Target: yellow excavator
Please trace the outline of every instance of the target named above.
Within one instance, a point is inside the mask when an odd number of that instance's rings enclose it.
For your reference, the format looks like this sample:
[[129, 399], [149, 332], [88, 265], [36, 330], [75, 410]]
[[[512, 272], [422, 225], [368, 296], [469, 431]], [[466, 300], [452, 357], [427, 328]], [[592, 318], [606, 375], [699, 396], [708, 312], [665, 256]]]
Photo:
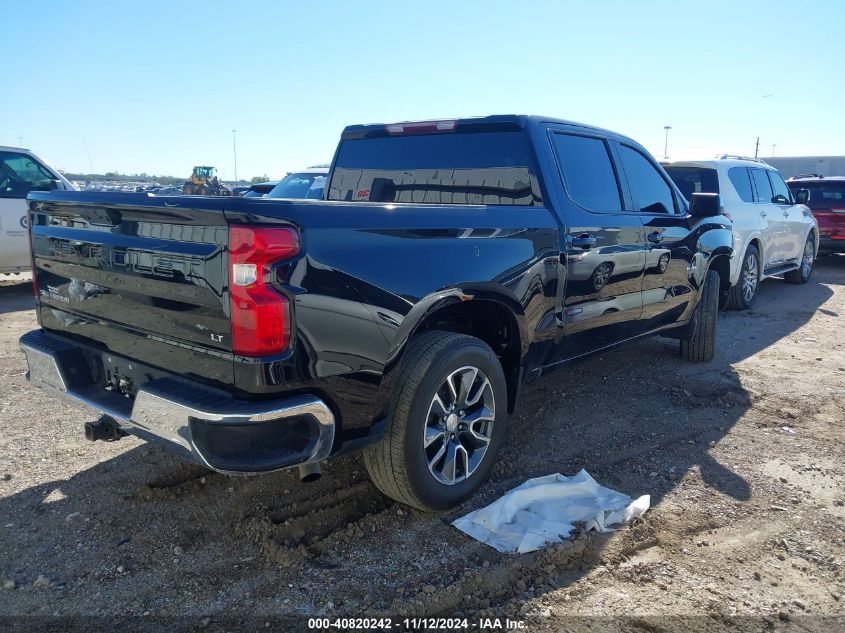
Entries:
[[209, 166], [195, 166], [189, 180], [184, 183], [182, 190], [183, 194], [192, 195], [232, 196], [231, 190], [221, 183], [219, 181], [216, 174], [216, 168]]

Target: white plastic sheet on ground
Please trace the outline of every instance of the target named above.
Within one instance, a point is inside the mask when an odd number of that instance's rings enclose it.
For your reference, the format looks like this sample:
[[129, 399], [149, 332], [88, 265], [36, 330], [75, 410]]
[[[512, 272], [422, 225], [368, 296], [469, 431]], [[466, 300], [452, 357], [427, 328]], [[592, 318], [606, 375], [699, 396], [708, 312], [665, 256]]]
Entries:
[[644, 495], [633, 501], [626, 495], [599, 485], [584, 469], [572, 477], [555, 474], [528, 480], [486, 507], [472, 512], [454, 521], [452, 525], [469, 535], [501, 552], [525, 553], [539, 549], [547, 544], [564, 541], [575, 528], [575, 523], [583, 524], [585, 530], [612, 531], [611, 525], [626, 523], [643, 514], [650, 507], [650, 495]]

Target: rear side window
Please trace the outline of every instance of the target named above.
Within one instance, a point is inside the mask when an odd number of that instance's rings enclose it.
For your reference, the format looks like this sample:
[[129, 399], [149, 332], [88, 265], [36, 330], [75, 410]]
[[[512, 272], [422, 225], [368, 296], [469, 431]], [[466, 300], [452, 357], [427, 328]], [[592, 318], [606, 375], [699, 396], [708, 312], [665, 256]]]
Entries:
[[0, 198], [25, 198], [30, 191], [49, 191], [53, 175], [27, 155], [9, 152], [0, 152]]
[[644, 213], [669, 213], [675, 211], [674, 197], [670, 186], [652, 163], [639, 151], [625, 145], [620, 145], [620, 154], [623, 166], [631, 189], [631, 193], [638, 210]]
[[553, 136], [554, 149], [561, 167], [563, 180], [570, 198], [579, 205], [589, 210], [599, 212], [621, 212], [622, 206], [618, 182], [605, 141], [598, 138], [556, 133]]
[[753, 168], [749, 170], [756, 189], [756, 202], [761, 203], [769, 203], [772, 201], [773, 193], [770, 182], [766, 174], [764, 169]]
[[782, 178], [779, 172], [771, 170], [767, 170], [769, 178], [773, 191], [773, 196], [777, 198], [779, 202], [786, 203], [791, 202], [791, 196], [788, 188]]
[[327, 196], [329, 200], [414, 203], [418, 204], [531, 205], [541, 202], [532, 187], [524, 138], [521, 131], [402, 135], [360, 139], [344, 139], [341, 143]]
[[719, 187], [718, 174], [716, 170], [711, 168], [697, 167], [667, 166], [664, 169], [687, 200], [691, 199], [692, 194], [697, 193], [720, 193]]
[[748, 169], [744, 167], [734, 167], [729, 169], [728, 176], [741, 199], [745, 202], [754, 202], [754, 197]]

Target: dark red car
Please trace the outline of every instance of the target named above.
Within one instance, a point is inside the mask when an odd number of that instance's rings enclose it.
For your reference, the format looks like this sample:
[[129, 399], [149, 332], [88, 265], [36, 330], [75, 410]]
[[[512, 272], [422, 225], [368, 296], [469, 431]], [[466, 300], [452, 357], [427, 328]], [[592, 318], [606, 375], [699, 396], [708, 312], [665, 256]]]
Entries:
[[803, 188], [810, 192], [808, 205], [818, 222], [819, 230], [819, 252], [845, 252], [845, 177], [827, 177], [815, 175], [800, 176], [789, 179], [787, 183], [794, 195]]

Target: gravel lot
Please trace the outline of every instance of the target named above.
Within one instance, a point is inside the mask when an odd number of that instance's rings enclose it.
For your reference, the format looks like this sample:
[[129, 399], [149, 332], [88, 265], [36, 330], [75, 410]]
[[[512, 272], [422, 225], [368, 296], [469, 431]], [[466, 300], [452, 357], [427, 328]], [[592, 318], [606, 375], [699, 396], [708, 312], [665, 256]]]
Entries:
[[[674, 340], [651, 338], [550, 375], [525, 393], [502, 456], [482, 494], [448, 515], [424, 515], [393, 503], [374, 491], [356, 454], [329, 462], [320, 481], [303, 486], [293, 471], [251, 478], [230, 478], [185, 467], [132, 436], [115, 443], [87, 443], [81, 426], [90, 416], [29, 386], [17, 338], [36, 325], [28, 280], [0, 283], [0, 615], [31, 618], [6, 622], [33, 631], [58, 622], [34, 616], [67, 616], [77, 626], [127, 619], [135, 627], [194, 630], [298, 630], [304, 623], [285, 622], [286, 614], [338, 616], [391, 615], [493, 617], [519, 619], [532, 631], [789, 630], [845, 630], [845, 430], [845, 256], [820, 258], [812, 280], [804, 287], [766, 280], [753, 312], [723, 314], [719, 322], [717, 360], [700, 366], [680, 360]], [[530, 477], [557, 472], [572, 474], [585, 467], [600, 483], [633, 495], [652, 494], [652, 508], [641, 521], [610, 535], [578, 535], [565, 544], [520, 557], [500, 554], [451, 528], [447, 521], [487, 502]]]

